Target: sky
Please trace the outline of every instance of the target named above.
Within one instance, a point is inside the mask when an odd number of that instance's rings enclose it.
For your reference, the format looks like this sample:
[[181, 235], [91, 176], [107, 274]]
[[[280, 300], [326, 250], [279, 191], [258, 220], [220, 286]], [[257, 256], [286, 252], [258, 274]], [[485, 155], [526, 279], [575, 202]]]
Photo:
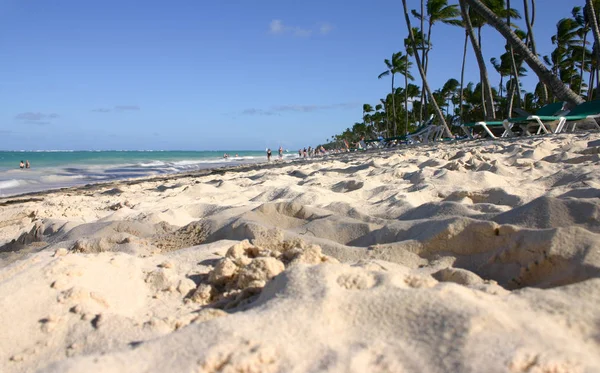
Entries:
[[[0, 0], [0, 150], [256, 150], [283, 146], [288, 150], [319, 144], [361, 120], [363, 103], [376, 104], [391, 91], [391, 79], [376, 79], [385, 69], [384, 60], [402, 48], [407, 32], [401, 0], [303, 0], [196, 0], [162, 1]], [[459, 28], [440, 24], [433, 27], [428, 81], [435, 90], [450, 78], [460, 79], [463, 33]], [[549, 54], [552, 49], [550, 39], [560, 18], [568, 17], [573, 6], [584, 4], [584, 0], [540, 0], [534, 30], [539, 54]], [[486, 61], [502, 54], [505, 42], [493, 28], [485, 27], [483, 33], [483, 51]], [[474, 56], [469, 48], [466, 79], [476, 82], [479, 75]], [[531, 72], [523, 80], [524, 88], [531, 89], [537, 81]], [[490, 66], [490, 79], [495, 86], [500, 79]], [[420, 1], [408, 0], [409, 9], [420, 7]], [[522, 2], [513, 1], [511, 5], [522, 12]]]

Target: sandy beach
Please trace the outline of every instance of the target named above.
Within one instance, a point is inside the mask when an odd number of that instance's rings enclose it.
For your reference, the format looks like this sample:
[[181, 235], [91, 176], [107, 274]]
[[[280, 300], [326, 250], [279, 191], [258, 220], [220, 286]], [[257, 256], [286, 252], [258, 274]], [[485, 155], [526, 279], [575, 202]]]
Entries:
[[337, 155], [313, 161], [297, 161], [274, 165], [114, 183], [0, 199], [0, 369], [3, 373], [26, 372], [467, 372], [592, 373], [600, 370], [600, 133], [579, 133], [536, 137], [439, 143], [380, 151]]

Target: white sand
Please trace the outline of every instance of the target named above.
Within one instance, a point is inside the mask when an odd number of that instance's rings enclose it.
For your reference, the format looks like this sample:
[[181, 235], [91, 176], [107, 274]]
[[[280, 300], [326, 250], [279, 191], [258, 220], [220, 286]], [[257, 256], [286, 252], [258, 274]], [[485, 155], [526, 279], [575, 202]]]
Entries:
[[600, 133], [533, 138], [439, 144], [367, 154], [338, 156], [318, 162], [294, 162], [281, 167], [133, 184], [124, 183], [37, 196], [42, 200], [0, 206], [0, 372], [385, 372], [600, 372]]

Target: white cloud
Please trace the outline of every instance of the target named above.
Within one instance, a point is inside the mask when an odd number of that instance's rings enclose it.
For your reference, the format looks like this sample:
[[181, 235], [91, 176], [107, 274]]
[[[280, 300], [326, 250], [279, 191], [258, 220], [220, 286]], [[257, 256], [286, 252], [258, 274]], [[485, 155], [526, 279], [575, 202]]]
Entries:
[[286, 25], [282, 20], [277, 19], [270, 21], [269, 28], [269, 33], [278, 35], [289, 34], [298, 37], [308, 37], [316, 33], [323, 35], [330, 33], [333, 28], [332, 24], [326, 23], [321, 23], [320, 26], [313, 28], [307, 28], [296, 26], [292, 26]]
[[329, 34], [333, 29], [333, 27], [331, 24], [327, 23], [322, 23], [319, 29], [320, 34], [325, 35]]
[[15, 116], [15, 119], [19, 121], [24, 122], [43, 125], [44, 124], [49, 124], [51, 119], [59, 118], [59, 115], [55, 113], [51, 113], [47, 114], [39, 112], [23, 112], [25, 113], [20, 113]]
[[141, 108], [137, 105], [118, 105], [114, 107], [116, 111], [139, 111]]
[[285, 28], [282, 21], [280, 20], [272, 20], [270, 24], [270, 32], [274, 34], [280, 34], [284, 32], [285, 30]]

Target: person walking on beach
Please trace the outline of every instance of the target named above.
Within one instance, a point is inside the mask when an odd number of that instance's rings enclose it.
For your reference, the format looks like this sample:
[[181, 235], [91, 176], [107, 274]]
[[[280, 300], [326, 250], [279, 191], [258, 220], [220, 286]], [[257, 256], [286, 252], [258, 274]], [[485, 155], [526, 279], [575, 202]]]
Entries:
[[24, 169], [25, 166], [23, 161], [21, 159], [20, 164], [20, 169]]
[[279, 155], [279, 160], [282, 160], [283, 154], [283, 150], [282, 146], [280, 146], [278, 151]]
[[27, 159], [25, 165], [26, 170], [27, 169], [31, 168], [30, 167], [30, 163]]
[[272, 153], [270, 148], [268, 148], [267, 151], [267, 157], [269, 163], [271, 161], [271, 157]]

